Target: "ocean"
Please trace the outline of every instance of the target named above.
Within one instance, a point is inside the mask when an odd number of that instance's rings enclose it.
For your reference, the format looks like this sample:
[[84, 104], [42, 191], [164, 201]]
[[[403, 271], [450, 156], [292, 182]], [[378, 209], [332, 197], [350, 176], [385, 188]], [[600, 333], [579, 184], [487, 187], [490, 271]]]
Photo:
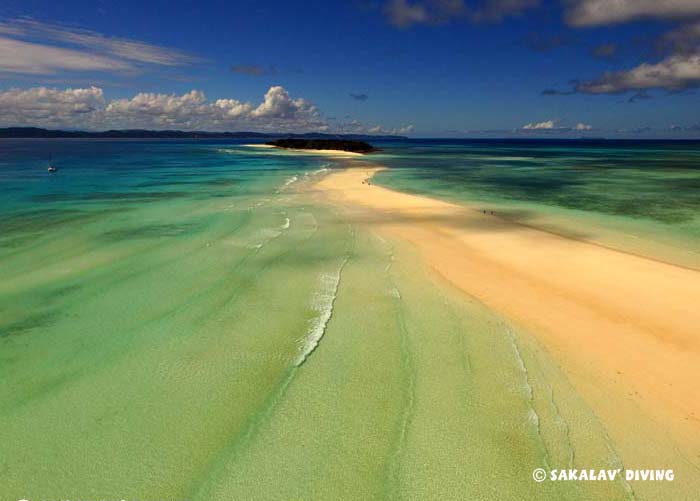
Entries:
[[[314, 182], [347, 162], [316, 155], [263, 151], [230, 141], [50, 140], [0, 140], [0, 399], [0, 499], [366, 499], [587, 498], [628, 499], [632, 492], [624, 480], [604, 483], [535, 483], [531, 475], [535, 467], [617, 467], [623, 464], [602, 423], [569, 383], [564, 372], [534, 337], [435, 276], [409, 244], [380, 234], [315, 193]], [[383, 152], [363, 160], [384, 165], [375, 182], [394, 188], [473, 205], [525, 224], [690, 266], [696, 264], [700, 231], [700, 143], [456, 141], [414, 140], [378, 143]], [[46, 173], [49, 157], [59, 172]]]
[[386, 144], [377, 162], [393, 168], [377, 175], [374, 181], [392, 188], [498, 211], [500, 216], [521, 224], [530, 225], [576, 238], [605, 243], [617, 248], [700, 268], [700, 141], [567, 140], [416, 140], [409, 143]]

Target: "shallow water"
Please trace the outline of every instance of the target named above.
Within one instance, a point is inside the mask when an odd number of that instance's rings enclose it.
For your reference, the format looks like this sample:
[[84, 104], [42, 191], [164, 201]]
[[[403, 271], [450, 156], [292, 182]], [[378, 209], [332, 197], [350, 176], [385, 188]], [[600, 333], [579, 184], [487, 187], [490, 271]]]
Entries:
[[[314, 196], [310, 183], [332, 166], [326, 158], [257, 153], [235, 144], [158, 141], [7, 141], [0, 150], [0, 230], [0, 484], [0, 498], [209, 499], [472, 499], [479, 498], [624, 499], [630, 496], [625, 483], [534, 483], [531, 470], [540, 467], [609, 467], [621, 464], [604, 428], [534, 339], [433, 276], [407, 244], [387, 239]], [[53, 154], [60, 173], [49, 176], [44, 169], [46, 156]]]
[[693, 267], [700, 267], [700, 144], [696, 141], [554, 141], [490, 140], [473, 141], [418, 140], [405, 144], [388, 142], [375, 158], [378, 163], [392, 168], [374, 177], [377, 183], [412, 193], [425, 194], [479, 207], [519, 223], [535, 226], [576, 238], [586, 239]]

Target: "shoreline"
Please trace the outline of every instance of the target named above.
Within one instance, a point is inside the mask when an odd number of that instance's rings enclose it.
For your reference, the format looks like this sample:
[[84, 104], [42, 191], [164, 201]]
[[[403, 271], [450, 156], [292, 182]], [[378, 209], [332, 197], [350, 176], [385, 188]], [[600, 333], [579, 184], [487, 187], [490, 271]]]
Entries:
[[[653, 261], [671, 266], [682, 268], [691, 271], [700, 272], [700, 268], [687, 263], [698, 261], [692, 260], [687, 256], [693, 251], [682, 250], [682, 257], [675, 260], [668, 257], [666, 252], [643, 252], [647, 249], [634, 249], [629, 246], [619, 245], [597, 239], [580, 238], [574, 235], [567, 233], [565, 228], [560, 229], [549, 225], [533, 224], [512, 219], [501, 213], [489, 210], [491, 213], [486, 215], [497, 218], [504, 223], [519, 227], [550, 234], [568, 240], [572, 240], [606, 249], [610, 251]], [[419, 197], [442, 202], [455, 208], [472, 211], [476, 214], [483, 213], [484, 209], [477, 207], [471, 202], [462, 203], [440, 198], [434, 198], [428, 195], [412, 194]], [[383, 166], [373, 166], [374, 172], [367, 180], [368, 181], [377, 173], [389, 169]], [[384, 186], [378, 185], [380, 187], [394, 192], [403, 193], [399, 190]], [[611, 232], [615, 230], [606, 230]]]
[[700, 275], [699, 271], [525, 226], [451, 203], [392, 190], [366, 182], [384, 167], [370, 166], [334, 171], [314, 185], [320, 196], [343, 207], [350, 218], [365, 222], [379, 233], [385, 232], [412, 244], [437, 275], [525, 329], [563, 369], [575, 387], [601, 419], [627, 463], [657, 465], [684, 460], [688, 468], [697, 468], [700, 432], [700, 337], [693, 327], [700, 324], [700, 315], [691, 298], [700, 297]]
[[355, 158], [364, 156], [364, 154], [360, 153], [341, 150], [311, 149], [286, 148], [265, 144], [244, 144], [241, 146], [256, 148], [275, 150], [284, 152], [299, 153], [307, 154], [308, 153], [326, 156], [343, 157], [350, 157]]

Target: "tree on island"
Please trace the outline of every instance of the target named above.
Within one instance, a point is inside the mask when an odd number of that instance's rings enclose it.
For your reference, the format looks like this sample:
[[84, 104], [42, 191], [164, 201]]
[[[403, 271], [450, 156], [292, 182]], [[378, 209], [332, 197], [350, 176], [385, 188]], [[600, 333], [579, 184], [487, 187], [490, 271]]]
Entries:
[[282, 148], [297, 149], [326, 150], [338, 150], [359, 153], [370, 153], [378, 150], [368, 143], [363, 141], [351, 140], [319, 139], [298, 139], [289, 138], [272, 141], [265, 144]]

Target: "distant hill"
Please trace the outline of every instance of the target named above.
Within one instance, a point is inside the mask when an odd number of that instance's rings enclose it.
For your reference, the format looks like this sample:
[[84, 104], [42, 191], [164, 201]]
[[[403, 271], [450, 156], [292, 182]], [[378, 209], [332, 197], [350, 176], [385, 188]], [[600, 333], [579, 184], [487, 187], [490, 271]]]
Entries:
[[117, 130], [110, 130], [98, 132], [80, 131], [55, 130], [32, 127], [9, 127], [0, 129], [0, 138], [147, 138], [196, 139], [262, 139], [285, 138], [320, 139], [336, 140], [340, 139], [351, 140], [358, 140], [371, 139], [376, 140], [407, 139], [403, 136], [387, 135], [336, 134], [314, 133], [292, 134], [251, 132], [246, 131], [234, 132], [183, 131], [177, 130], [143, 130], [139, 129]]
[[338, 150], [359, 153], [369, 153], [377, 151], [374, 147], [365, 141], [342, 139], [313, 139], [291, 138], [286, 138], [269, 142], [265, 144], [283, 148], [299, 149], [322, 150]]

